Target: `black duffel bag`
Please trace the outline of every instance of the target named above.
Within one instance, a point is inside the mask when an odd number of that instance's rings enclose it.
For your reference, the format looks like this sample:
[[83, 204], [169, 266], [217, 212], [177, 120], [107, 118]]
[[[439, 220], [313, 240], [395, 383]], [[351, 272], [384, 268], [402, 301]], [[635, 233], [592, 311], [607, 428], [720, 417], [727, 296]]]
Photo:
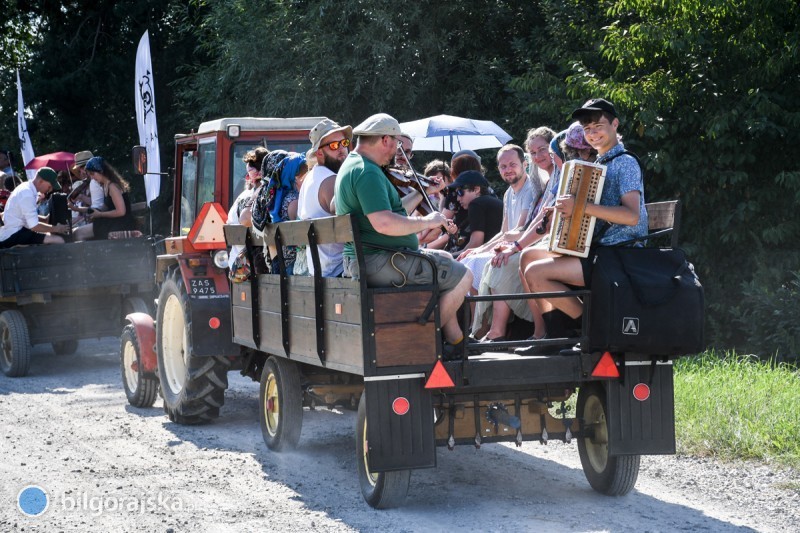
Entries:
[[704, 348], [704, 296], [703, 289], [692, 265], [687, 261], [683, 250], [636, 247], [600, 247], [596, 249], [592, 271], [591, 300], [590, 343], [593, 350], [621, 352], [634, 352], [652, 355], [678, 355], [700, 353]]

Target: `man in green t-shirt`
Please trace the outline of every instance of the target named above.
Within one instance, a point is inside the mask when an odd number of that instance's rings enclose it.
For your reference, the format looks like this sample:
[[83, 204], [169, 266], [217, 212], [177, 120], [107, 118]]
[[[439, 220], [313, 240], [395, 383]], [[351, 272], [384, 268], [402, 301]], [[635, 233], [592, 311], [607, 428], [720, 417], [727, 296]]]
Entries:
[[[446, 342], [444, 355], [459, 354], [464, 340], [456, 315], [472, 283], [472, 275], [463, 265], [454, 260], [450, 254], [436, 250], [419, 250], [418, 232], [451, 224], [440, 212], [434, 212], [425, 216], [408, 216], [397, 192], [381, 168], [387, 166], [394, 158], [402, 132], [396, 119], [386, 114], [375, 114], [352, 130], [358, 139], [356, 147], [343, 163], [336, 178], [335, 189], [336, 215], [354, 214], [358, 222], [365, 259], [367, 284], [374, 287], [432, 284], [432, 270], [427, 260], [403, 251], [423, 251], [436, 265], [440, 294], [440, 317]], [[353, 241], [344, 245], [344, 275], [360, 277]], [[389, 248], [393, 253], [376, 247]]]

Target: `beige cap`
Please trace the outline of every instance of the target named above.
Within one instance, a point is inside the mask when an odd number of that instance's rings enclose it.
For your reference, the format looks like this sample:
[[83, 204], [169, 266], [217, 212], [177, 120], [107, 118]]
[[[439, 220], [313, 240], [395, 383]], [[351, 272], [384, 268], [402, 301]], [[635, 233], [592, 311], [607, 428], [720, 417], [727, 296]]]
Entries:
[[85, 165], [90, 159], [94, 157], [92, 152], [87, 150], [88, 151], [80, 151], [75, 154], [75, 160], [74, 167], [80, 167]]
[[404, 135], [397, 120], [389, 115], [384, 113], [380, 113], [371, 116], [354, 128], [353, 132], [355, 135], [372, 136], [385, 136], [383, 135], [397, 136]]
[[353, 129], [350, 125], [345, 126], [341, 126], [337, 123], [329, 119], [324, 119], [313, 127], [309, 134], [309, 139], [312, 144], [311, 151], [315, 152], [319, 149], [322, 139], [331, 134], [338, 132], [344, 132], [347, 139], [352, 140], [353, 133]]

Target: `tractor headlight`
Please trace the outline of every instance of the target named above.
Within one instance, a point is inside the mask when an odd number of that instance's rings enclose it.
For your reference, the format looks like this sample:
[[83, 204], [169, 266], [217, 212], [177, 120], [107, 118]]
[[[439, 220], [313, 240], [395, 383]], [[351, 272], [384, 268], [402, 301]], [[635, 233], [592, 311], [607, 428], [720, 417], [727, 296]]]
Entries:
[[219, 250], [214, 253], [213, 257], [213, 261], [216, 266], [221, 269], [224, 269], [228, 267], [228, 262], [229, 258], [227, 249], [222, 249], [224, 250]]

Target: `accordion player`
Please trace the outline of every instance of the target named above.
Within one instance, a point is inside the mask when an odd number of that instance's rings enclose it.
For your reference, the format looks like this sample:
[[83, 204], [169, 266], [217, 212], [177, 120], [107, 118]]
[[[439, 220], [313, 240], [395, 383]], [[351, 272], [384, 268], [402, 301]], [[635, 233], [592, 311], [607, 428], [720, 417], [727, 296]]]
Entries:
[[587, 203], [597, 204], [600, 200], [606, 175], [606, 166], [599, 164], [576, 160], [571, 160], [564, 164], [558, 190], [558, 196], [570, 195], [574, 197], [574, 208], [571, 216], [565, 216], [556, 211], [553, 221], [550, 238], [549, 251], [579, 257], [588, 257], [596, 220], [596, 217], [584, 214]]

